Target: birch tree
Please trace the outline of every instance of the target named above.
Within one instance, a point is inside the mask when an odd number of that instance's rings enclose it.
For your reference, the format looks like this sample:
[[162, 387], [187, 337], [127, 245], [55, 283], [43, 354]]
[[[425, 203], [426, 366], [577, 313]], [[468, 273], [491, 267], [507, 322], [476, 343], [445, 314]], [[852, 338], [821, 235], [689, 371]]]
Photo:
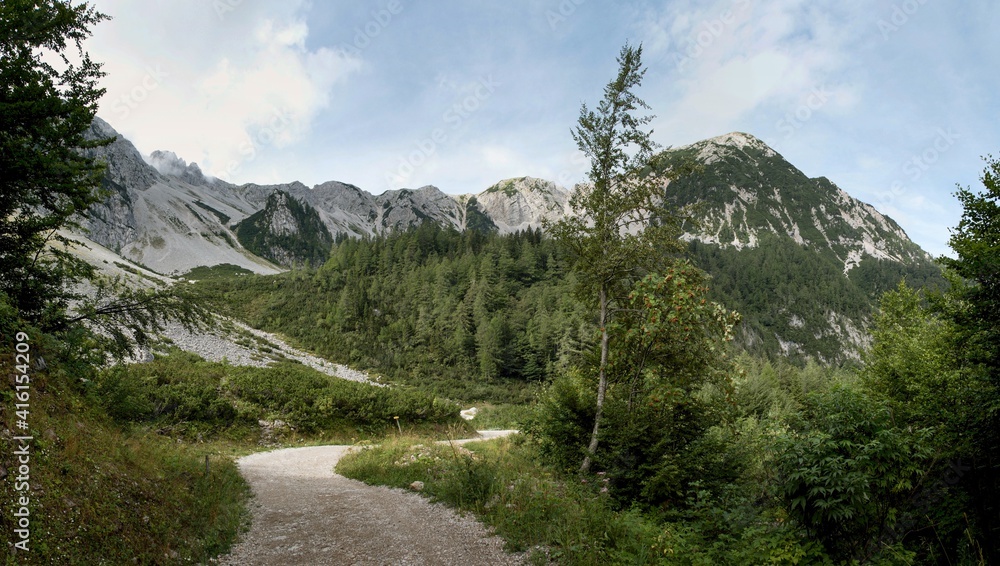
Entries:
[[589, 182], [575, 186], [569, 203], [574, 213], [555, 223], [546, 223], [546, 229], [568, 250], [571, 266], [578, 272], [581, 297], [595, 307], [600, 335], [600, 360], [598, 366], [597, 404], [592, 433], [580, 471], [588, 471], [599, 443], [603, 408], [609, 384], [609, 354], [613, 338], [610, 325], [617, 312], [624, 307], [631, 285], [643, 275], [660, 269], [681, 249], [679, 219], [662, 206], [663, 188], [666, 176], [655, 163], [654, 151], [658, 148], [651, 138], [652, 130], [647, 129], [654, 116], [641, 114], [650, 107], [635, 94], [645, 73], [641, 60], [642, 48], [626, 44], [618, 54], [619, 74], [605, 87], [603, 98], [594, 110], [583, 103], [573, 137], [580, 150], [590, 159]]

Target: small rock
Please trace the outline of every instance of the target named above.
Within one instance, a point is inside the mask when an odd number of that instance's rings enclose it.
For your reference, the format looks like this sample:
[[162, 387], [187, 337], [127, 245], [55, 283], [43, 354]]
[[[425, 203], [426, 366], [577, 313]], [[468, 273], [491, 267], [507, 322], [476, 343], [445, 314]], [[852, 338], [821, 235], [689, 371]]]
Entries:
[[476, 415], [478, 411], [477, 407], [472, 407], [472, 408], [460, 411], [461, 417], [466, 420], [472, 420]]
[[419, 492], [423, 490], [424, 488], [424, 482], [418, 480], [411, 483], [409, 487], [411, 490]]

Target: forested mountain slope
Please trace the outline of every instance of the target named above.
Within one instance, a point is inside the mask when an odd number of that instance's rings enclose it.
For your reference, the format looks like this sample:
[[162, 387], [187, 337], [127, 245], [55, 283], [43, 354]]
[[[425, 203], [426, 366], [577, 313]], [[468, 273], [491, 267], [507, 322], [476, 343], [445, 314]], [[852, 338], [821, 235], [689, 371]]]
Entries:
[[694, 262], [714, 276], [712, 287], [715, 297], [744, 314], [741, 340], [746, 347], [764, 353], [780, 353], [794, 357], [811, 356], [827, 362], [854, 360], [867, 341], [867, 327], [878, 295], [893, 288], [903, 278], [916, 287], [945, 285], [939, 269], [928, 254], [914, 244], [897, 224], [870, 205], [854, 199], [826, 178], [809, 178], [760, 140], [745, 133], [736, 132], [664, 152], [659, 156], [661, 167], [675, 167], [685, 162], [698, 164], [699, 172], [672, 181], [664, 188], [667, 201], [690, 211], [691, 219], [684, 228]]
[[[867, 327], [876, 297], [905, 277], [914, 286], [941, 285], [939, 269], [894, 221], [849, 195], [825, 178], [809, 178], [756, 137], [736, 132], [660, 153], [656, 161], [663, 169], [694, 163], [698, 171], [663, 185], [666, 200], [689, 214], [684, 228], [693, 261], [711, 274], [715, 297], [744, 315], [739, 341], [750, 350], [837, 363], [855, 359], [867, 340]], [[283, 266], [320, 265], [343, 251], [330, 245], [334, 239], [384, 237], [430, 223], [448, 230], [506, 234], [540, 228], [543, 219], [557, 220], [569, 212], [569, 192], [549, 181], [527, 177], [503, 180], [477, 194], [447, 195], [434, 187], [394, 190], [376, 197], [350, 184], [333, 181], [309, 188], [299, 183], [237, 186], [208, 177], [170, 152], [157, 152], [144, 159], [127, 140], [120, 138], [112, 145], [96, 151], [109, 163], [105, 184], [110, 196], [83, 222], [91, 238], [129, 259], [165, 273], [182, 273], [196, 266], [229, 263], [260, 273], [275, 273]], [[94, 121], [95, 136], [115, 133], [106, 123]]]
[[360, 239], [340, 237], [328, 262], [316, 270], [301, 270], [268, 277], [210, 278], [199, 283], [205, 304], [257, 326], [282, 333], [321, 356], [381, 372], [394, 381], [409, 382], [454, 398], [525, 402], [529, 391], [520, 385], [552, 377], [592, 342], [594, 327], [584, 309], [572, 296], [574, 279], [566, 275], [555, 243], [536, 230], [501, 236], [473, 231], [460, 232], [428, 222], [413, 230], [384, 237]]

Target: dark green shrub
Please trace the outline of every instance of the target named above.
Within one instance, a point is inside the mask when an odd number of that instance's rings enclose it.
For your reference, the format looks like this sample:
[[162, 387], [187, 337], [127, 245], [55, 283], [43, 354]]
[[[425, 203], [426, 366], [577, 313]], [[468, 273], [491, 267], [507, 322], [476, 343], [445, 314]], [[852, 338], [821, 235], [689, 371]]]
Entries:
[[806, 530], [812, 538], [821, 542], [833, 558], [840, 560], [866, 560], [882, 551], [886, 537], [903, 518], [907, 504], [920, 489], [922, 479], [932, 467], [928, 430], [896, 427], [886, 407], [874, 401], [865, 392], [846, 386], [840, 386], [812, 396], [806, 408], [806, 425], [803, 431], [788, 433], [779, 440], [777, 465], [781, 480], [780, 490], [785, 499], [788, 511]]
[[207, 362], [192, 354], [175, 352], [166, 356], [158, 356], [152, 363], [113, 367], [100, 373], [89, 386], [90, 394], [113, 418], [125, 422], [143, 422], [166, 426], [176, 426], [201, 432], [256, 422], [260, 419], [284, 421], [295, 430], [306, 433], [345, 427], [383, 428], [393, 425], [397, 416], [402, 424], [458, 422], [459, 406], [412, 390], [375, 386], [335, 378], [298, 363], [285, 362], [269, 367], [236, 367], [221, 363]]
[[593, 385], [583, 378], [578, 371], [572, 371], [556, 378], [537, 403], [536, 414], [526, 423], [525, 431], [538, 441], [541, 454], [556, 467], [564, 471], [573, 471], [578, 470], [592, 429], [596, 407], [596, 400]]

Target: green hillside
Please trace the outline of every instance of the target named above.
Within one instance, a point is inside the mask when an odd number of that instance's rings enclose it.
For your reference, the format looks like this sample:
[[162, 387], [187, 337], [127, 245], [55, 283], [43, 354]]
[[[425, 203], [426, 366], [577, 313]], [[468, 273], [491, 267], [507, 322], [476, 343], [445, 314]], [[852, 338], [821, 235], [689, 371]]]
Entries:
[[685, 163], [697, 163], [698, 173], [679, 178], [668, 184], [664, 195], [669, 203], [688, 212], [685, 228], [692, 260], [712, 276], [712, 296], [744, 315], [740, 341], [746, 349], [766, 356], [781, 355], [800, 360], [809, 357], [835, 364], [859, 360], [877, 298], [904, 279], [913, 287], [942, 289], [946, 286], [939, 267], [889, 218], [847, 195], [826, 178], [809, 178], [760, 141], [746, 134], [734, 133], [662, 153], [657, 158], [661, 168], [677, 167]]

